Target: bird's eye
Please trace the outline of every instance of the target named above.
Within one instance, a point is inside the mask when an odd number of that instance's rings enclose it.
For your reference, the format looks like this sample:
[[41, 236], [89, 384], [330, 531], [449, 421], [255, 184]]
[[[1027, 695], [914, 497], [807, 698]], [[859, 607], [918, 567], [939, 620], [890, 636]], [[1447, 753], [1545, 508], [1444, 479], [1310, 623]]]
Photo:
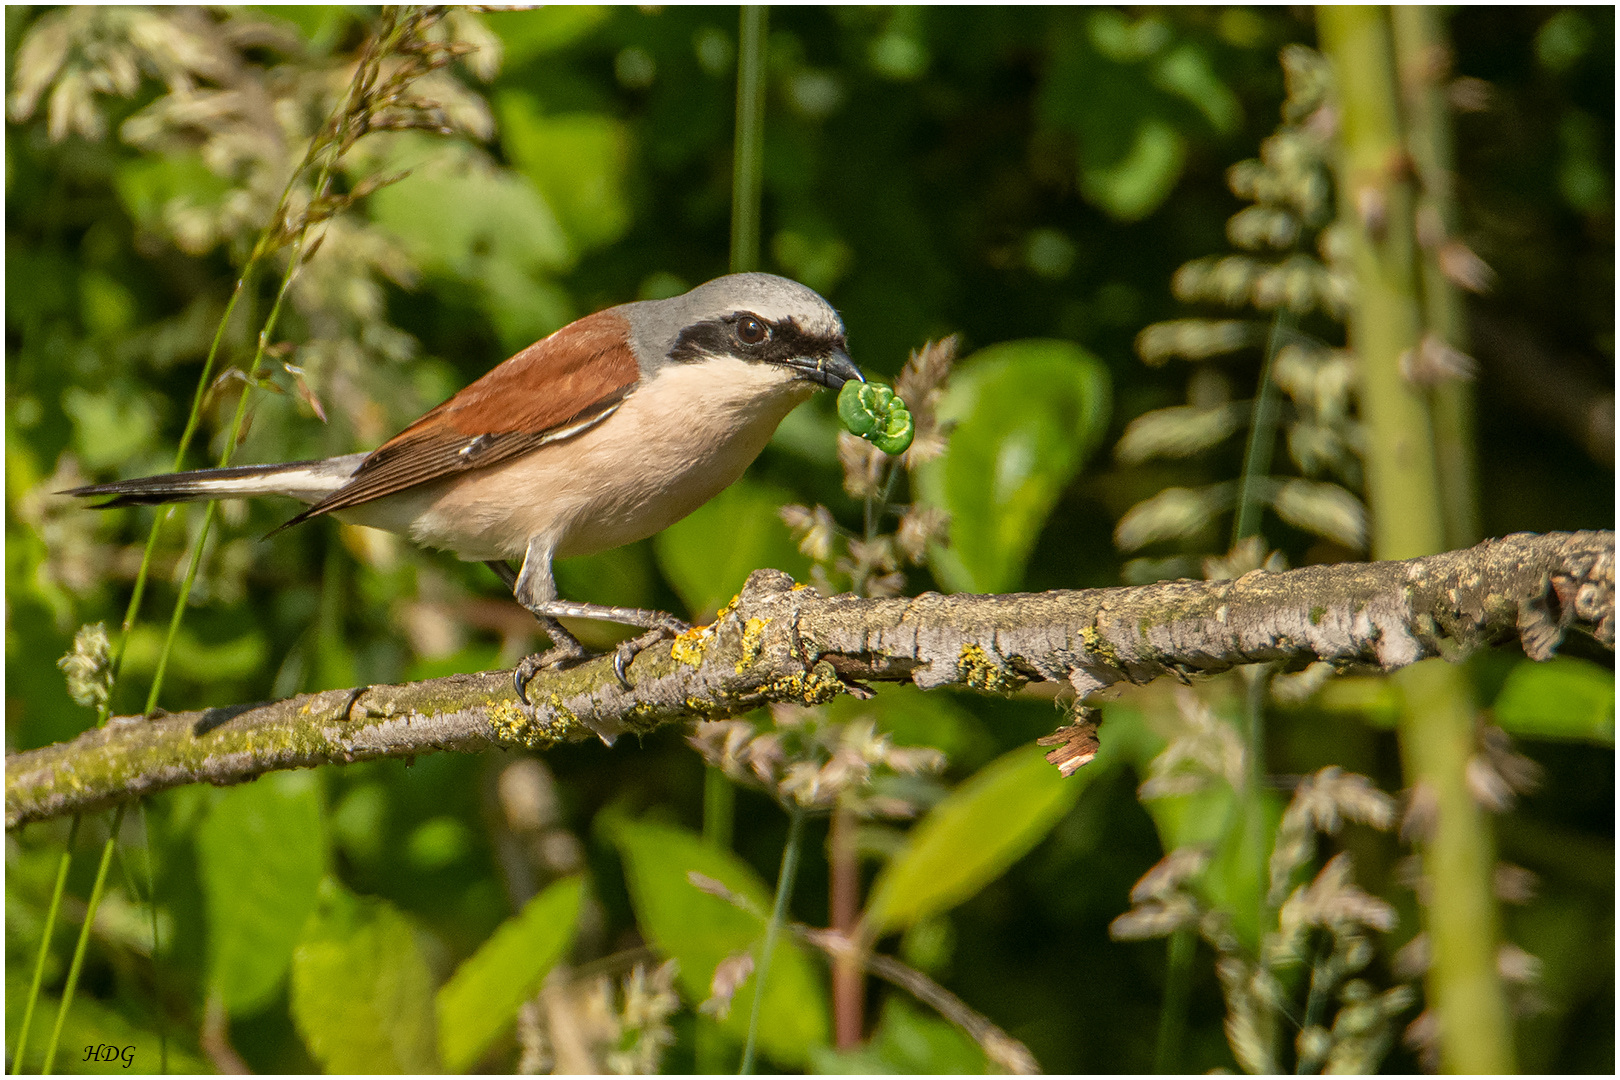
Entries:
[[769, 332], [763, 323], [758, 319], [752, 316], [744, 316], [737, 321], [735, 328], [735, 332], [739, 340], [746, 345], [758, 345], [767, 339]]

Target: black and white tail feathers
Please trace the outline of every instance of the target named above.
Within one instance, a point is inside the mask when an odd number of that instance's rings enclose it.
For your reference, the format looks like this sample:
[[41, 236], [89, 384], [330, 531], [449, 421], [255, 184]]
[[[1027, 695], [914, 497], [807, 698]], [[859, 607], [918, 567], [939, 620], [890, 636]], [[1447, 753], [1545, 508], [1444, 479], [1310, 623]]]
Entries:
[[96, 505], [96, 509], [202, 500], [280, 495], [313, 505], [347, 483], [366, 454], [353, 454], [327, 459], [285, 463], [196, 470], [79, 487], [58, 493], [86, 498], [107, 497], [108, 501]]

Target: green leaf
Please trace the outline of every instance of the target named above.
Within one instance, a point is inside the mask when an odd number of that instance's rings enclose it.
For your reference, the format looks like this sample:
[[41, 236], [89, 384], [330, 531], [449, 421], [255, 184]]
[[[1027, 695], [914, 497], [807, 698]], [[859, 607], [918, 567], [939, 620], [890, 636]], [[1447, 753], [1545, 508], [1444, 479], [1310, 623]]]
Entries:
[[462, 1073], [473, 1065], [502, 1032], [511, 1024], [521, 1003], [535, 993], [545, 975], [573, 943], [582, 896], [582, 878], [574, 877], [558, 881], [529, 901], [520, 913], [506, 920], [457, 970], [437, 994], [439, 1053], [445, 1069]]
[[1079, 188], [1084, 197], [1121, 222], [1134, 222], [1145, 218], [1168, 197], [1182, 171], [1186, 153], [1186, 140], [1169, 122], [1156, 118], [1142, 120], [1135, 129], [1129, 148], [1122, 158], [1104, 163], [1083, 159], [1079, 172]]
[[328, 1073], [437, 1072], [433, 979], [415, 941], [415, 932], [408, 918], [383, 899], [356, 896], [330, 877], [321, 883], [319, 903], [293, 956], [290, 1003], [292, 1020], [312, 1055]]
[[997, 758], [933, 809], [912, 831], [903, 847], [884, 867], [875, 881], [865, 916], [865, 926], [874, 938], [934, 916], [973, 896], [1035, 846], [1075, 803], [1091, 774], [1084, 771], [1066, 780], [1044, 757], [1044, 749], [1029, 744]]
[[199, 869], [208, 917], [208, 979], [231, 1015], [246, 1015], [268, 1004], [280, 985], [306, 921], [316, 903], [317, 888], [326, 870], [326, 848], [318, 776], [311, 772], [283, 772], [226, 790], [216, 800], [196, 833]]
[[[661, 952], [679, 960], [678, 984], [690, 1003], [707, 1000], [715, 967], [727, 956], [752, 950], [757, 960], [765, 929], [764, 920], [693, 886], [686, 875], [692, 870], [719, 881], [761, 911], [770, 910], [771, 892], [754, 871], [731, 852], [715, 849], [687, 830], [668, 825], [621, 820], [609, 826], [612, 839], [623, 855], [628, 885], [639, 928]], [[769, 970], [760, 1023], [759, 1046], [780, 1066], [803, 1068], [813, 1047], [827, 1044], [829, 1026], [824, 986], [807, 956], [791, 942], [780, 939]], [[754, 991], [751, 976], [735, 994], [736, 1006], [718, 1027], [740, 1043], [744, 1037]]]
[[1215, 73], [1207, 53], [1195, 43], [1184, 42], [1152, 65], [1152, 82], [1161, 89], [1182, 98], [1202, 113], [1216, 131], [1226, 134], [1234, 133], [1242, 119], [1242, 107], [1238, 98]]
[[885, 999], [880, 1020], [869, 1042], [857, 1049], [840, 1052], [828, 1048], [817, 1050], [813, 1060], [814, 1072], [821, 1074], [982, 1074], [988, 1072], [985, 1054], [975, 1041], [949, 1022], [912, 1004], [902, 997], [892, 995]]
[[1613, 747], [1615, 739], [1615, 673], [1595, 663], [1574, 657], [1557, 657], [1545, 662], [1522, 660], [1511, 670], [1494, 706], [1496, 723], [1512, 735], [1529, 738], [1586, 740]]
[[629, 141], [622, 124], [607, 114], [583, 113], [545, 116], [534, 96], [518, 90], [501, 92], [497, 102], [502, 143], [514, 165], [530, 180], [552, 208], [577, 249], [584, 250], [610, 243], [620, 237], [630, 225], [630, 208], [624, 191]]
[[809, 561], [798, 550], [786, 525], [778, 517], [779, 506], [794, 501], [792, 494], [780, 488], [742, 479], [655, 537], [655, 551], [660, 569], [696, 619], [707, 619], [739, 592], [751, 571], [767, 566], [784, 571], [802, 581], [809, 573]]
[[1016, 589], [1051, 508], [1103, 434], [1111, 405], [1107, 370], [1095, 357], [1072, 343], [1052, 340], [1026, 340], [999, 344], [979, 352], [960, 365], [941, 404], [940, 418], [957, 422], [944, 456], [928, 464], [919, 475], [924, 500], [951, 513], [951, 546], [935, 550], [930, 567], [953, 590], [992, 593]]

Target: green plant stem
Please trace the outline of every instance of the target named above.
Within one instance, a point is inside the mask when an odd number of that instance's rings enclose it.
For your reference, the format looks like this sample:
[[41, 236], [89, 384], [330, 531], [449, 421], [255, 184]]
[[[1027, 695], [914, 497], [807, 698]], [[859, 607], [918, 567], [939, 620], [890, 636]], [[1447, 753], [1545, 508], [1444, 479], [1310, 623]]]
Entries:
[[[1390, 8], [1398, 73], [1405, 98], [1407, 125], [1406, 142], [1419, 183], [1417, 217], [1429, 222], [1429, 235], [1420, 234], [1423, 317], [1427, 330], [1450, 346], [1466, 352], [1468, 345], [1465, 305], [1459, 289], [1442, 271], [1439, 260], [1440, 245], [1455, 235], [1458, 225], [1451, 116], [1443, 84], [1449, 70], [1449, 49], [1441, 9], [1419, 5], [1400, 5]], [[1449, 378], [1433, 389], [1431, 398], [1447, 548], [1465, 548], [1480, 540], [1475, 452], [1474, 390], [1470, 380]]]
[[98, 907], [104, 891], [107, 877], [126, 807], [121, 804], [114, 812], [110, 834], [104, 845], [97, 874], [88, 903], [51, 1036], [46, 1048], [42, 1072], [48, 1074], [53, 1073], [55, 1057], [66, 1018], [74, 997]]
[[758, 1030], [767, 978], [775, 947], [785, 921], [788, 903], [793, 890], [800, 850], [803, 824], [806, 813], [803, 807], [795, 803], [790, 814], [788, 834], [782, 858], [771, 917], [767, 925], [763, 948], [757, 971], [747, 1036], [739, 1074], [744, 1075], [753, 1074]]
[[735, 139], [731, 247], [731, 272], [738, 273], [756, 270], [760, 263], [760, 231], [765, 93], [765, 48], [769, 9], [762, 5], [745, 5], [741, 8]]
[[722, 770], [710, 765], [705, 771], [703, 814], [703, 838], [706, 843], [719, 850], [730, 850], [732, 843], [734, 820], [735, 790]]
[[1196, 938], [1194, 930], [1184, 927], [1171, 935], [1168, 946], [1165, 993], [1155, 1047], [1154, 1072], [1158, 1074], [1182, 1073], [1180, 1049], [1185, 1034], [1193, 961], [1196, 949]]
[[22, 1071], [26, 1046], [37, 1001], [41, 991], [43, 974], [71, 863], [72, 853], [82, 819], [76, 814], [72, 820], [69, 837], [60, 858], [51, 900], [47, 913], [29, 991], [19, 1028], [11, 1069], [14, 1074]]
[[[1418, 344], [1422, 326], [1410, 186], [1395, 165], [1404, 157], [1390, 26], [1385, 8], [1324, 6], [1317, 10], [1320, 39], [1337, 77], [1340, 112], [1338, 179], [1341, 208], [1351, 235], [1358, 296], [1350, 319], [1350, 343], [1360, 360], [1362, 418], [1368, 429], [1366, 461], [1375, 559], [1406, 559], [1444, 550], [1446, 539], [1439, 468], [1425, 399], [1400, 374], [1400, 357]], [[1514, 1071], [1513, 1028], [1496, 962], [1500, 921], [1492, 891], [1494, 847], [1490, 824], [1467, 790], [1466, 769], [1474, 738], [1474, 704], [1461, 668], [1432, 662], [1415, 665], [1392, 676], [1403, 702], [1398, 731], [1407, 781], [1434, 810], [1432, 831], [1420, 842], [1430, 893], [1423, 912], [1433, 951], [1425, 990], [1439, 1021], [1441, 1065], [1449, 1071], [1498, 1073]]]
[[1292, 330], [1294, 320], [1286, 308], [1279, 308], [1272, 323], [1262, 364], [1245, 451], [1243, 470], [1239, 482], [1233, 537], [1234, 546], [1243, 539], [1259, 533], [1261, 516], [1261, 481], [1269, 475], [1275, 445], [1280, 407], [1280, 390], [1272, 380], [1273, 363], [1282, 341]]

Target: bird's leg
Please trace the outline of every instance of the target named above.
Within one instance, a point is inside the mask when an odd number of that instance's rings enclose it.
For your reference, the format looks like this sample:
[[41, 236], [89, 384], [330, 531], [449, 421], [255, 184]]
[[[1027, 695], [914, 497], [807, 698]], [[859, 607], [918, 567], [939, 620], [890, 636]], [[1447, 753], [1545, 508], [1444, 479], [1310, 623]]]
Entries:
[[616, 677], [627, 690], [630, 686], [626, 673], [627, 667], [639, 653], [663, 638], [671, 638], [690, 629], [690, 624], [667, 613], [645, 609], [578, 603], [553, 599], [543, 605], [547, 615], [594, 619], [643, 628], [649, 632], [620, 643], [615, 649], [613, 665]]
[[[643, 609], [572, 602], [558, 599], [550, 569], [550, 551], [535, 542], [530, 545], [522, 570], [515, 578], [514, 597], [538, 619], [551, 635], [553, 625], [562, 636], [552, 635], [558, 647], [543, 655], [527, 658], [513, 675], [525, 683], [542, 667], [586, 655], [584, 648], [556, 622], [557, 617], [587, 618], [643, 628], [647, 633], [619, 644], [614, 653], [614, 670], [622, 686], [630, 687], [624, 670], [638, 653], [663, 638], [672, 637], [690, 629], [690, 625], [668, 613]], [[573, 647], [565, 654], [556, 655], [569, 644]], [[521, 684], [518, 695], [527, 703]]]
[[555, 586], [550, 567], [550, 550], [531, 542], [520, 572], [514, 573], [504, 561], [491, 561], [486, 563], [512, 590], [515, 599], [535, 617], [552, 642], [553, 647], [545, 652], [531, 655], [523, 659], [514, 670], [514, 688], [520, 700], [527, 706], [526, 685], [539, 670], [587, 657], [589, 653], [579, 641], [561, 625], [544, 606], [555, 598]]

